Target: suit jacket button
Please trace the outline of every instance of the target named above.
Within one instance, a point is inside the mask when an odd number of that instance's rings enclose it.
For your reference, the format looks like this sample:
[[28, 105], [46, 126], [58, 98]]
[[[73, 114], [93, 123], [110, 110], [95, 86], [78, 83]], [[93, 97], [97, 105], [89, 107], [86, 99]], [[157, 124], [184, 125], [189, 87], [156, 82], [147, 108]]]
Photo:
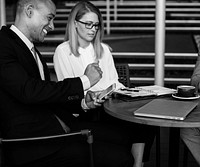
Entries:
[[74, 97], [70, 96], [69, 95], [68, 100], [73, 100], [73, 98]]
[[78, 100], [79, 98], [79, 96], [78, 95], [74, 96], [75, 98], [74, 99]]

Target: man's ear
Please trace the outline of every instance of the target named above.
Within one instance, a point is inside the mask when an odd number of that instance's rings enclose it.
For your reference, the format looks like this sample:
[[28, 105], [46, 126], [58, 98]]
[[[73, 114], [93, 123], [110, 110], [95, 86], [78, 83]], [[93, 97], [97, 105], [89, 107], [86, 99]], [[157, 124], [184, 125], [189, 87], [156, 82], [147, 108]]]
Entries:
[[33, 4], [29, 4], [27, 5], [26, 5], [25, 9], [25, 13], [27, 16], [27, 17], [31, 18], [33, 14], [34, 10], [33, 12], [34, 6]]

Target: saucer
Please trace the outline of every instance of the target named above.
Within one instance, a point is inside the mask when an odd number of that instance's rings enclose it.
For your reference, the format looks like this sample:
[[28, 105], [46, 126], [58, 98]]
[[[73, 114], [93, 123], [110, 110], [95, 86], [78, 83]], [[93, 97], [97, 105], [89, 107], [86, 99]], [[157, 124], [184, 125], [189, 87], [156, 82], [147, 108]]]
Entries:
[[177, 99], [186, 100], [194, 100], [200, 98], [200, 95], [199, 95], [192, 97], [181, 97], [176, 94], [172, 94], [172, 97]]

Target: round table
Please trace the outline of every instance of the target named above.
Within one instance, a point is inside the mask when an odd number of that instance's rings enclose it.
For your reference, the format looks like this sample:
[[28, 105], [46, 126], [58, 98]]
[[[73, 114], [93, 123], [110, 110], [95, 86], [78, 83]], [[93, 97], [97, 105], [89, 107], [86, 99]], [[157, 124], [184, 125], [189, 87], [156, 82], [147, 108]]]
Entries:
[[[154, 118], [144, 117], [134, 116], [133, 112], [137, 110], [139, 108], [151, 101], [152, 99], [130, 101], [130, 102], [125, 101], [115, 98], [111, 98], [104, 102], [104, 108], [107, 113], [117, 118], [131, 122], [149, 125], [151, 125], [163, 127], [200, 127], [200, 105], [199, 105], [182, 121], [178, 120], [174, 120], [164, 119]], [[164, 99], [172, 99], [168, 97]], [[162, 109], [162, 105], [160, 108]]]
[[[178, 166], [179, 146], [180, 133], [180, 129], [178, 128], [183, 128], [200, 127], [200, 104], [183, 120], [182, 121], [178, 120], [173, 120], [156, 118], [144, 117], [134, 116], [133, 112], [135, 111], [149, 102], [154, 99], [137, 99], [129, 101], [125, 101], [115, 98], [110, 98], [104, 102], [104, 106], [105, 112], [106, 112], [112, 116], [126, 121], [137, 123], [162, 127], [169, 127], [170, 129], [169, 142], [169, 162], [168, 167], [174, 166]], [[159, 135], [159, 139], [157, 137], [155, 141], [159, 140], [156, 145], [158, 153], [157, 154], [159, 160], [160, 158], [160, 147], [158, 143], [160, 143], [160, 137]], [[172, 97], [163, 97], [166, 99], [172, 99]], [[157, 161], [157, 166], [160, 166], [160, 162]], [[158, 97], [156, 98], [160, 98], [162, 97]], [[162, 109], [162, 105], [160, 108]]]

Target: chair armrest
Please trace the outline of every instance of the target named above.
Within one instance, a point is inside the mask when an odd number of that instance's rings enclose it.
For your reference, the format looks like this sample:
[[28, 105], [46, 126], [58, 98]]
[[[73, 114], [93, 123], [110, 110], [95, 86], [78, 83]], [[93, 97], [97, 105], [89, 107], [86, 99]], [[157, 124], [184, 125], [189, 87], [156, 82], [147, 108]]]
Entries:
[[12, 139], [6, 139], [0, 138], [0, 143], [7, 142], [18, 142], [27, 141], [42, 140], [51, 139], [65, 137], [77, 135], [86, 135], [87, 137], [91, 136], [91, 130], [85, 129], [83, 130], [82, 130], [78, 132], [70, 133], [59, 135], [46, 136], [42, 137], [34, 137], [28, 138]]

